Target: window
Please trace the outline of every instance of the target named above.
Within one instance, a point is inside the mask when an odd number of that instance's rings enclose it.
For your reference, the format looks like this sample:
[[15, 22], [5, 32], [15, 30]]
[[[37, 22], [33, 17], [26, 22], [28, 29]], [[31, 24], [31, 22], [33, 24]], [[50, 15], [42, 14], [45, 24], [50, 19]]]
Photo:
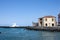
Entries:
[[44, 20], [47, 21], [47, 18]]
[[47, 22], [45, 25], [47, 26]]
[[51, 25], [54, 26], [54, 24]]
[[53, 17], [52, 20], [53, 21], [54, 21]]

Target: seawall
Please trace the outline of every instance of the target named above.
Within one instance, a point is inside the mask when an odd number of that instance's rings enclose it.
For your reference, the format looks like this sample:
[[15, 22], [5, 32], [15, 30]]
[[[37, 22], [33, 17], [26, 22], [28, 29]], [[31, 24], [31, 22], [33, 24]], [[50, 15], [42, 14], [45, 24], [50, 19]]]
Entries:
[[27, 27], [28, 30], [34, 30], [45, 31], [53, 31], [51, 32], [55, 31], [60, 32], [60, 27], [56, 26], [58, 27]]
[[52, 27], [43, 27], [35, 26], [37, 27], [29, 26], [20, 26], [16, 27], [4, 26], [0, 26], [0, 28], [24, 28], [28, 30], [33, 30], [44, 31], [49, 31], [56, 32], [54, 31], [60, 32], [60, 26]]

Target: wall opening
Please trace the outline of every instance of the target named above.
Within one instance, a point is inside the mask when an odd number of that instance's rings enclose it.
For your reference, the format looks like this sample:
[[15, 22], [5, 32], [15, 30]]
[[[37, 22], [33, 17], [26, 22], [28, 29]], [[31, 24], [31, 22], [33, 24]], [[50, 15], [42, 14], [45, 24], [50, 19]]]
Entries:
[[47, 26], [47, 22], [45, 25]]
[[54, 26], [54, 24], [51, 25]]

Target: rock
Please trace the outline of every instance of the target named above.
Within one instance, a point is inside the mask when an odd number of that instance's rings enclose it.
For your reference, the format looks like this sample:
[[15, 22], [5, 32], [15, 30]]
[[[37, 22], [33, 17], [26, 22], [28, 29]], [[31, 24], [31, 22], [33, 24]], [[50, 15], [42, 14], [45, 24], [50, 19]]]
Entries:
[[1, 31], [0, 33], [1, 35]]

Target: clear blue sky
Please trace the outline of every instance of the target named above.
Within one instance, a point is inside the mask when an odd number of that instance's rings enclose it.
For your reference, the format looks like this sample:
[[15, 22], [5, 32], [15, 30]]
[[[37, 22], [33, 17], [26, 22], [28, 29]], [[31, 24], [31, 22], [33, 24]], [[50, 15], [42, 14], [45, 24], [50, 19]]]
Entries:
[[57, 17], [57, 16], [60, 11], [60, 0], [0, 0], [0, 25], [12, 25], [12, 23], [17, 23], [19, 25], [23, 26], [32, 25], [32, 21], [35, 22], [37, 22], [39, 17], [42, 17], [48, 15], [52, 15]]

